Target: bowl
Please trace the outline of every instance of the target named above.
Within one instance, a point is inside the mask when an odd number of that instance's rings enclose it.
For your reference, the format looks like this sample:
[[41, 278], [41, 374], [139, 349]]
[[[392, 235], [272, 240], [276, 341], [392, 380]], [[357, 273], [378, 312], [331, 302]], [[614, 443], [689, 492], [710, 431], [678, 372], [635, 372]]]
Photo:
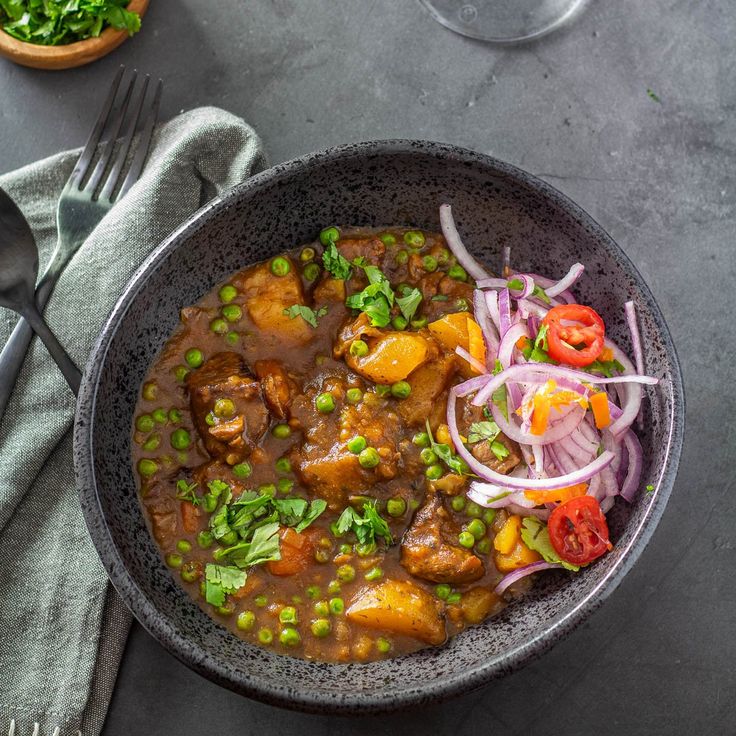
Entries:
[[[75, 426], [75, 466], [83, 510], [92, 539], [114, 586], [139, 621], [165, 648], [198, 673], [239, 693], [276, 705], [320, 713], [374, 713], [430, 703], [476, 688], [523, 665], [581, 623], [617, 586], [645, 548], [663, 512], [674, 481], [683, 439], [684, 399], [679, 363], [665, 321], [649, 290], [631, 261], [591, 217], [551, 186], [506, 163], [450, 145], [415, 141], [381, 141], [342, 146], [311, 154], [274, 167], [249, 179], [199, 211], [154, 251], [125, 288], [90, 355], [79, 398]], [[174, 580], [148, 530], [137, 494], [130, 458], [130, 427], [137, 396], [147, 370], [178, 322], [180, 307], [193, 303], [232, 272], [314, 238], [328, 224], [375, 226], [397, 224], [439, 230], [438, 209], [442, 202], [450, 202], [460, 231], [471, 252], [492, 267], [500, 262], [500, 246], [510, 245], [515, 268], [562, 277], [575, 260], [586, 264], [586, 272], [574, 289], [581, 300], [601, 311], [611, 337], [631, 352], [622, 304], [632, 298], [638, 307], [647, 371], [662, 381], [647, 393], [641, 438], [645, 453], [642, 486], [654, 485], [654, 492], [641, 492], [630, 506], [619, 499], [608, 517], [615, 549], [577, 576], [554, 570], [538, 578], [530, 594], [485, 623], [466, 630], [443, 646], [385, 661], [361, 664], [326, 664], [282, 656], [240, 640], [207, 616]]]
[[[11, 36], [0, 29], [0, 55], [21, 65], [34, 68], [56, 70], [72, 68], [85, 65], [105, 56], [123, 43], [129, 36], [127, 31], [108, 27], [99, 36], [68, 44], [56, 46], [47, 46], [23, 42]], [[149, 0], [131, 0], [126, 10], [137, 12], [142, 18], [149, 6]]]

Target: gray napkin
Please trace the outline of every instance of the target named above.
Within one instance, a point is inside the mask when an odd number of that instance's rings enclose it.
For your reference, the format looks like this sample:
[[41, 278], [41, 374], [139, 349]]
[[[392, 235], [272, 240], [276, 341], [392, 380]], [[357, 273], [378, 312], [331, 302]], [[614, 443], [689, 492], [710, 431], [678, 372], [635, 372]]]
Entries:
[[[73, 476], [71, 431], [74, 403], [72, 395], [40, 342], [35, 337], [0, 429], [0, 734], [51, 736], [96, 736], [102, 728], [130, 623], [130, 615], [112, 589], [85, 529]], [[83, 366], [94, 340], [122, 288], [153, 248], [170, 232], [209, 199], [267, 165], [257, 134], [242, 120], [216, 108], [202, 108], [181, 115], [159, 128], [144, 172], [138, 183], [107, 215], [72, 260], [59, 281], [45, 312], [48, 322], [78, 365]], [[55, 243], [55, 205], [80, 151], [68, 151], [0, 177], [0, 184], [22, 209], [34, 231], [44, 265]], [[6, 340], [17, 318], [0, 308], [0, 344]]]

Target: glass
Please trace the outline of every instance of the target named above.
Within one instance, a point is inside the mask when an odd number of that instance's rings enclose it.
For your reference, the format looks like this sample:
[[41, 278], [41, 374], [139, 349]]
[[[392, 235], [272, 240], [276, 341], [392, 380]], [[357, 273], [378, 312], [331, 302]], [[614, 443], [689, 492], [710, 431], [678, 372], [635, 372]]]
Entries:
[[497, 43], [508, 43], [524, 41], [539, 37], [559, 27], [570, 20], [582, 9], [587, 0], [469, 0], [420, 0], [421, 4], [427, 9], [435, 20], [457, 33], [477, 39]]

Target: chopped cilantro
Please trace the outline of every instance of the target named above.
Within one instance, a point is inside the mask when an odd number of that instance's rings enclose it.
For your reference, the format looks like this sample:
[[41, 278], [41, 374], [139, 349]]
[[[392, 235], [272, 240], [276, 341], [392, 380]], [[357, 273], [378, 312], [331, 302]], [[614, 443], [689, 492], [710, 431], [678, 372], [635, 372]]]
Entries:
[[535, 284], [535, 286], [532, 292], [532, 296], [536, 296], [537, 297], [547, 304], [551, 304], [551, 299], [547, 295], [543, 288]]
[[648, 493], [652, 493], [655, 489], [654, 485], [650, 484], [649, 483], [646, 487], [646, 492]]
[[416, 287], [404, 292], [402, 296], [396, 298], [396, 302], [398, 305], [404, 318], [409, 321], [413, 318], [422, 300], [422, 293]]
[[426, 420], [426, 426], [431, 448], [442, 462], [453, 472], [460, 475], [466, 475], [470, 474], [470, 470], [467, 464], [464, 460], [453, 453], [451, 448], [448, 444], [437, 443], [434, 439], [428, 420]]
[[176, 485], [177, 490], [176, 497], [181, 500], [188, 501], [196, 506], [201, 504], [201, 498], [196, 495], [195, 491], [199, 484], [195, 482], [188, 484], [185, 479], [180, 479]]
[[205, 569], [205, 596], [208, 603], [215, 606], [222, 606], [225, 601], [225, 595], [234, 593], [242, 587], [245, 583], [247, 578], [247, 574], [236, 567], [230, 566], [224, 566], [208, 563]]
[[470, 444], [474, 444], [482, 440], [494, 441], [500, 432], [500, 429], [494, 421], [484, 421], [471, 424], [468, 435], [468, 441]]
[[369, 281], [369, 285], [360, 292], [349, 296], [346, 300], [346, 306], [363, 311], [370, 317], [372, 326], [379, 327], [386, 327], [390, 321], [390, 308], [394, 303], [395, 296], [388, 280], [376, 266], [364, 265], [364, 259], [356, 259], [353, 264], [363, 269]]
[[491, 449], [494, 454], [499, 461], [503, 461], [510, 453], [508, 449], [504, 444], [499, 441], [492, 441], [491, 444]]
[[220, 556], [226, 556], [240, 568], [248, 567], [258, 564], [281, 559], [279, 544], [279, 530], [280, 526], [278, 521], [272, 521], [256, 528], [250, 541], [243, 541], [222, 550]]
[[652, 89], [648, 88], [647, 89], [647, 94], [649, 98], [658, 103], [661, 103], [661, 99], [659, 97]]
[[319, 308], [316, 312], [309, 307], [304, 305], [295, 304], [288, 308], [283, 310], [283, 314], [293, 319], [300, 316], [315, 329], [318, 325], [318, 319], [326, 315], [328, 310], [326, 306]]
[[541, 555], [546, 562], [553, 563], [559, 563], [565, 568], [572, 571], [579, 571], [579, 566], [567, 562], [561, 559], [555, 550], [551, 543], [548, 529], [546, 524], [533, 516], [528, 516], [523, 519], [521, 534], [523, 542], [528, 548], [537, 552]]
[[370, 544], [375, 542], [379, 537], [384, 539], [388, 544], [392, 544], [393, 540], [387, 523], [380, 515], [376, 507], [376, 501], [371, 501], [363, 504], [363, 511], [362, 515], [351, 506], [347, 506], [332, 526], [333, 533], [338, 537], [352, 531], [361, 544]]
[[603, 374], [606, 377], [613, 377], [615, 373], [622, 374], [624, 371], [624, 367], [620, 362], [615, 359], [608, 361], [604, 361], [596, 360], [592, 363], [581, 368], [584, 372], [597, 373]]
[[330, 242], [328, 246], [324, 250], [322, 258], [325, 269], [336, 279], [346, 280], [350, 278], [351, 272], [351, 264], [338, 250], [334, 242]]
[[[509, 417], [508, 412], [507, 391], [505, 383], [493, 392], [492, 396], [492, 400], [501, 412], [507, 421]], [[503, 368], [499, 360], [496, 358], [493, 374], [496, 375], [501, 372], [502, 372]]]
[[294, 527], [296, 532], [300, 533], [305, 529], [317, 518], [323, 513], [327, 506], [326, 500], [321, 499], [313, 499], [311, 502], [308, 510], [300, 522]]

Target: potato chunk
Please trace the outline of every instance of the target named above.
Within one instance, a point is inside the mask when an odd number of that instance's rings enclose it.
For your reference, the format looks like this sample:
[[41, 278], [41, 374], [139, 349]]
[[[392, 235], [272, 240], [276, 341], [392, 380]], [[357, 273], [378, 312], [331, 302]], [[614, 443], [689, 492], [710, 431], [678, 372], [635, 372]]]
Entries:
[[408, 581], [388, 580], [378, 585], [364, 589], [346, 612], [347, 620], [372, 628], [381, 629], [397, 634], [409, 636], [437, 646], [446, 640], [445, 622], [441, 615], [437, 601], [429, 593]]

